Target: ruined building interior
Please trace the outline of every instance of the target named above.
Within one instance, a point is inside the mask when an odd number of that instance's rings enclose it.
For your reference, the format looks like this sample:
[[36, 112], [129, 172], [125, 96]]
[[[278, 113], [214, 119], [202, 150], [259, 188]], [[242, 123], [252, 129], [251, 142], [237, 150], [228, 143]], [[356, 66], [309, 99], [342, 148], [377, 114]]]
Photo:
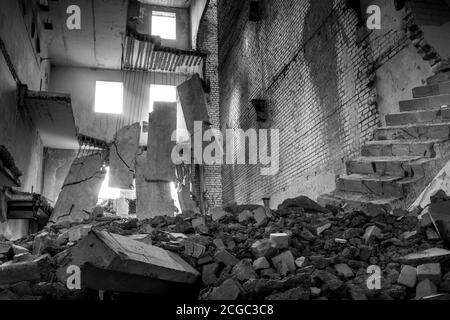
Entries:
[[0, 300], [59, 299], [113, 300], [135, 295], [180, 295], [202, 300], [450, 300], [450, 0], [4, 0], [0, 0]]

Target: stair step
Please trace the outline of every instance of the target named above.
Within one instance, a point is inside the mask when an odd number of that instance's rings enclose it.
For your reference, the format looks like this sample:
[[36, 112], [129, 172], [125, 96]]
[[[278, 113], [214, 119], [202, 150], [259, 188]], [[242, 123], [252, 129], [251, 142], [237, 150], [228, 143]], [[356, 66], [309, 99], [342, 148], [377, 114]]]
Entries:
[[431, 110], [404, 112], [389, 114], [385, 116], [387, 126], [394, 126], [411, 124], [430, 123], [437, 123], [446, 121], [450, 121], [450, 107], [443, 107], [445, 108], [431, 109]]
[[419, 176], [423, 173], [423, 169], [421, 170], [423, 164], [429, 161], [428, 159], [418, 156], [396, 156], [394, 157], [363, 157], [348, 161], [347, 164], [347, 174], [350, 175], [354, 174], [375, 175], [382, 176], [386, 175], [406, 177]]
[[421, 156], [427, 158], [432, 158], [436, 156], [436, 153], [434, 149], [434, 144], [439, 143], [445, 141], [441, 139], [435, 139], [433, 140], [395, 140], [373, 141], [367, 142], [362, 148], [361, 155], [365, 157], [409, 156]]
[[438, 95], [428, 97], [409, 100], [401, 101], [399, 103], [401, 112], [407, 112], [417, 110], [423, 110], [439, 108], [446, 105], [450, 105], [450, 94], [444, 94]]
[[404, 195], [403, 185], [396, 183], [404, 178], [401, 176], [377, 176], [369, 175], [351, 174], [353, 175], [343, 176], [337, 179], [337, 190], [345, 192], [350, 192], [366, 194], [371, 194], [379, 196], [398, 197], [403, 197]]
[[418, 140], [441, 139], [446, 140], [450, 138], [450, 122], [448, 123], [442, 123], [420, 124], [405, 125], [385, 127], [379, 128], [375, 130], [374, 136], [374, 140], [411, 140], [413, 139]]
[[420, 98], [432, 96], [437, 95], [450, 94], [450, 81], [446, 82], [443, 82], [435, 84], [425, 86], [417, 87], [413, 89], [413, 97], [416, 98]]
[[439, 73], [427, 79], [427, 84], [431, 85], [436, 84], [443, 82], [450, 81], [450, 72], [441, 72], [443, 73]]
[[394, 197], [381, 197], [372, 195], [357, 193], [335, 191], [334, 193], [328, 194], [323, 195], [318, 198], [318, 203], [324, 206], [329, 205], [338, 206], [346, 204], [348, 209], [358, 211], [362, 211], [369, 215], [374, 214], [381, 212], [389, 214], [392, 209], [400, 207], [402, 202], [400, 198]]

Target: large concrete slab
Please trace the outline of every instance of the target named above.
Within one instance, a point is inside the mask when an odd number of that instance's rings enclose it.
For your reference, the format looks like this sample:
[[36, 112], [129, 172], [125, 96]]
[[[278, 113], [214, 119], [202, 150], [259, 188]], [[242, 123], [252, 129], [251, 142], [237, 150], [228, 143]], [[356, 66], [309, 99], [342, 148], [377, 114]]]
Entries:
[[136, 214], [138, 218], [142, 220], [158, 216], [168, 215], [169, 216], [173, 216], [176, 209], [171, 195], [170, 184], [171, 183], [158, 181], [151, 181], [146, 178], [148, 169], [147, 164], [147, 153], [143, 153], [137, 157], [136, 166], [136, 197], [137, 201]]
[[202, 82], [198, 74], [196, 74], [188, 80], [177, 87], [177, 89], [188, 131], [192, 134], [194, 133], [194, 121], [210, 122], [210, 121], [207, 109], [207, 103], [206, 96], [204, 92]]
[[173, 134], [177, 128], [177, 103], [172, 103], [156, 102], [154, 105], [154, 111], [150, 114], [149, 121], [148, 146], [147, 159], [147, 180], [154, 182], [176, 182], [175, 171], [175, 166], [171, 156], [176, 142], [171, 140]]
[[104, 161], [104, 155], [100, 153], [75, 159], [66, 178], [52, 215], [50, 219], [50, 223], [63, 222], [61, 221], [81, 222], [89, 217], [90, 214], [96, 205], [98, 200], [98, 195], [103, 181], [105, 177], [105, 173], [102, 169]]
[[110, 168], [110, 176], [109, 185], [111, 188], [126, 189], [131, 189], [134, 178], [136, 157], [139, 146], [141, 127], [139, 123], [136, 123], [130, 126], [126, 126], [117, 132], [116, 136], [110, 149], [110, 156], [109, 160]]
[[[81, 272], [81, 283], [83, 288], [92, 287], [99, 289], [99, 282], [110, 286], [106, 289], [130, 292], [134, 292], [133, 282], [140, 279], [141, 281], [156, 280], [158, 285], [162, 281], [184, 284], [193, 284], [199, 279], [199, 272], [191, 266], [176, 254], [154, 246], [122, 236], [102, 231], [93, 231], [74, 247], [59, 256], [63, 262], [57, 272], [59, 280], [65, 283], [68, 277], [67, 266], [75, 265], [81, 268], [87, 266], [95, 268], [97, 273], [97, 278], [87, 277]], [[135, 281], [118, 283], [102, 281], [106, 278], [114, 279], [110, 275], [122, 275], [128, 276]]]

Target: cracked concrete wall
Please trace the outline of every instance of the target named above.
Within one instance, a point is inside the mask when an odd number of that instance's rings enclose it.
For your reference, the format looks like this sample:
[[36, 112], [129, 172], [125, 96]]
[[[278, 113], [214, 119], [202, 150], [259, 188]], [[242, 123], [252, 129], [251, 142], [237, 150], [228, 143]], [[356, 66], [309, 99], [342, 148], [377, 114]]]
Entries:
[[50, 200], [54, 205], [57, 200], [62, 187], [67, 176], [69, 172], [71, 166], [77, 155], [77, 151], [73, 150], [67, 150], [45, 149], [44, 173], [43, 192], [42, 191], [43, 196]]
[[[38, 193], [42, 191], [43, 155], [43, 146], [38, 133], [27, 111], [17, 106], [16, 84], [7, 65], [4, 56], [0, 53], [0, 144], [5, 145], [13, 156], [19, 169], [24, 173], [21, 179], [22, 185], [21, 190], [28, 192], [34, 191]], [[22, 83], [26, 84], [32, 90], [46, 90], [50, 73], [50, 65], [47, 61], [41, 62], [35, 50], [36, 35], [32, 38], [29, 30], [33, 19], [31, 10], [24, 16], [19, 5], [19, 1], [0, 1], [0, 37], [3, 41], [12, 63]], [[13, 238], [17, 238], [27, 234], [28, 230], [28, 221], [16, 220], [0, 226], [0, 233]], [[46, 55], [46, 46], [41, 44], [42, 55]]]

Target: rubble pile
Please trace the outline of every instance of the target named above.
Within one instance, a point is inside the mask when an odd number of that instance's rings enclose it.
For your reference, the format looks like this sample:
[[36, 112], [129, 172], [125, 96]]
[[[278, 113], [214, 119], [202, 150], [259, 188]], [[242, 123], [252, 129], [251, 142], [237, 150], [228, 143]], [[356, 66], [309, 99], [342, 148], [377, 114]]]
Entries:
[[63, 257], [75, 249], [80, 241], [93, 232], [105, 232], [127, 238], [142, 244], [142, 248], [158, 247], [178, 256], [199, 272], [198, 299], [211, 300], [261, 299], [274, 300], [315, 300], [448, 299], [450, 291], [450, 253], [431, 216], [404, 212], [388, 215], [382, 213], [369, 215], [362, 212], [347, 212], [340, 208], [331, 207], [323, 208], [305, 196], [285, 201], [276, 211], [257, 205], [242, 206], [232, 205], [213, 210], [208, 217], [190, 212], [173, 217], [156, 217], [150, 220], [124, 219], [112, 215], [97, 213], [82, 224], [61, 223], [47, 227], [40, 233], [13, 243], [4, 241], [0, 243], [0, 299], [29, 299], [33, 298], [72, 299], [95, 297], [98, 292], [87, 290], [70, 291], [56, 274]]

